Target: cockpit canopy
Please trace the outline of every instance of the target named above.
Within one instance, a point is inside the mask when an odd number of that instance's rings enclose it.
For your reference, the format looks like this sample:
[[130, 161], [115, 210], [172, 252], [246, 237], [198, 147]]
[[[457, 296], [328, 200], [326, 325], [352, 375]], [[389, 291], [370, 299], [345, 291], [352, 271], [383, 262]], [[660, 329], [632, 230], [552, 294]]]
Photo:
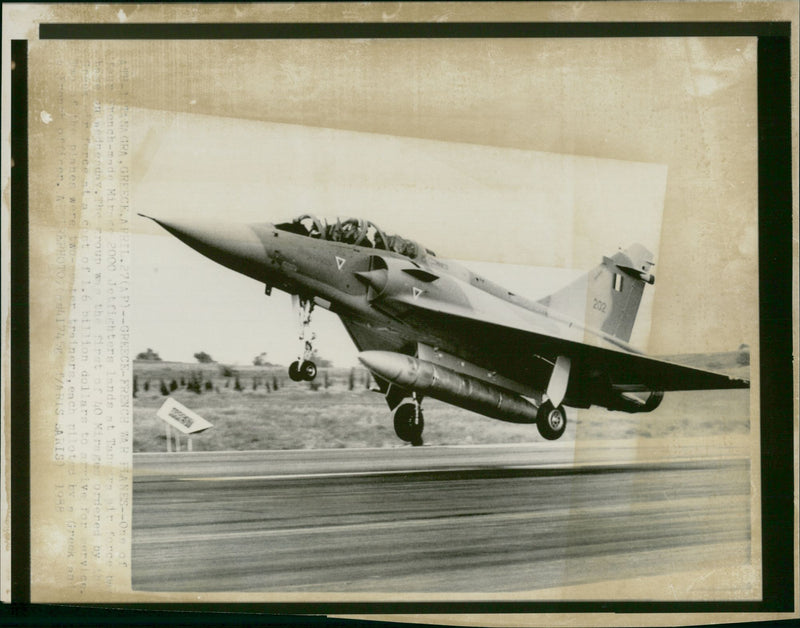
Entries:
[[276, 224], [276, 229], [309, 237], [359, 246], [390, 251], [403, 255], [412, 259], [419, 257], [423, 252], [435, 256], [434, 252], [428, 249], [424, 249], [414, 242], [396, 235], [387, 235], [371, 221], [359, 218], [336, 219], [335, 223], [329, 224], [324, 220], [309, 214], [305, 214], [296, 218], [291, 222]]

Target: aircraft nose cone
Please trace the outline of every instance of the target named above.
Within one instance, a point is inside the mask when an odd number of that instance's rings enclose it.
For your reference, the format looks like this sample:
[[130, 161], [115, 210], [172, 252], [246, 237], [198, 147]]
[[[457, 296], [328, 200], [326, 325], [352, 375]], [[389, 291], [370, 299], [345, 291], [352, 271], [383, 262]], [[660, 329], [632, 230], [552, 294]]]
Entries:
[[252, 228], [248, 224], [203, 221], [162, 219], [139, 214], [150, 219], [192, 248], [209, 258], [231, 269], [257, 279], [262, 279], [268, 260], [264, 244]]

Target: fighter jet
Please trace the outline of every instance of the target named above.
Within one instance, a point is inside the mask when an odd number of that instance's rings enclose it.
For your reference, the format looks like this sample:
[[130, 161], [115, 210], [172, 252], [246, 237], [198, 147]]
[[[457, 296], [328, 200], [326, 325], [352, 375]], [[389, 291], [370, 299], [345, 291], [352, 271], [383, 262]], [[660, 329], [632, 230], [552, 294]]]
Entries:
[[313, 380], [318, 370], [312, 360], [314, 336], [309, 327], [315, 306], [337, 313], [360, 353], [359, 360], [369, 370], [392, 412], [397, 437], [414, 445], [421, 445], [424, 422], [421, 403], [426, 396], [499, 420], [536, 425], [541, 436], [551, 441], [563, 436], [568, 421], [565, 406], [584, 409], [593, 405], [627, 413], [650, 412], [658, 407], [666, 391], [747, 388], [749, 381], [648, 356], [628, 344], [645, 287], [655, 282], [653, 255], [639, 243], [603, 258], [594, 269], [552, 294], [537, 301], [522, 297], [451, 261], [444, 261], [418, 242], [386, 233], [368, 219], [350, 218], [328, 222], [307, 214], [286, 223], [212, 224], [151, 218], [163, 228], [209, 259], [263, 283], [268, 296], [273, 288], [291, 293], [298, 320], [298, 356], [288, 369], [292, 381]]

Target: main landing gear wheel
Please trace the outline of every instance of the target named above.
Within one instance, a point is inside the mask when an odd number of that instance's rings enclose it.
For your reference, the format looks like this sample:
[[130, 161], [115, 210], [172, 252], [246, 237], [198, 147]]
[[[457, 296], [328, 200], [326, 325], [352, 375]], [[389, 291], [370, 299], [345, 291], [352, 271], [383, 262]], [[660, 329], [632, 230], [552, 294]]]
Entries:
[[291, 380], [296, 382], [303, 381], [312, 381], [317, 376], [317, 366], [311, 361], [306, 360], [302, 362], [298, 361], [293, 361], [288, 370], [289, 376]]
[[542, 437], [548, 440], [556, 440], [562, 436], [566, 428], [567, 422], [566, 412], [562, 404], [555, 408], [549, 400], [541, 405], [537, 413], [537, 427]]
[[422, 411], [417, 403], [409, 402], [400, 405], [396, 410], [394, 416], [394, 426], [397, 436], [402, 440], [411, 443], [414, 447], [423, 445], [422, 434], [424, 427], [424, 420]]

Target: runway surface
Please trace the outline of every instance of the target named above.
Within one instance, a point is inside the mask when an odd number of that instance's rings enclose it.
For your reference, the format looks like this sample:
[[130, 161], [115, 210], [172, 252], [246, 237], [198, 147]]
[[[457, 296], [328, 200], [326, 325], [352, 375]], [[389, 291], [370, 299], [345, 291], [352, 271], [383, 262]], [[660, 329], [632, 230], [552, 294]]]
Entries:
[[524, 591], [748, 564], [750, 560], [750, 465], [746, 446], [721, 443], [710, 451], [703, 442], [664, 446], [633, 441], [622, 443], [538, 443], [498, 446], [151, 454], [134, 455], [133, 534], [133, 587], [139, 590], [186, 591], [504, 592]]

